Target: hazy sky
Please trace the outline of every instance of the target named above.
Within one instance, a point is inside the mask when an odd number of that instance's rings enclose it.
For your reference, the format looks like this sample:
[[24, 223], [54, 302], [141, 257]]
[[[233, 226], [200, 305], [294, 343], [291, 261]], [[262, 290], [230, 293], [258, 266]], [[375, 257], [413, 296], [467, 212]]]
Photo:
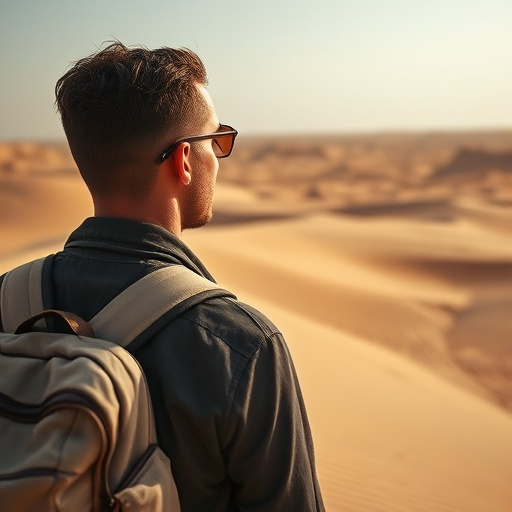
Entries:
[[0, 139], [63, 137], [59, 119], [54, 108], [54, 84], [72, 62], [95, 51], [104, 41], [118, 39], [128, 45], [189, 47], [200, 55], [208, 68], [211, 94], [221, 121], [235, 126], [243, 133], [302, 132], [337, 132], [424, 129], [512, 128], [512, 0], [257, 0], [145, 0], [0, 0]]

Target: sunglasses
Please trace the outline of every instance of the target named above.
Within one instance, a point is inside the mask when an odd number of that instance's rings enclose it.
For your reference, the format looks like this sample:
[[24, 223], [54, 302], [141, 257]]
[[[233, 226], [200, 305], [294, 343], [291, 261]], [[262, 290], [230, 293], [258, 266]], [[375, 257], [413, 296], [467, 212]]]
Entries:
[[220, 124], [218, 129], [216, 132], [207, 134], [187, 137], [179, 139], [166, 149], [159, 157], [160, 162], [162, 162], [169, 157], [176, 148], [181, 144], [185, 142], [191, 142], [209, 139], [213, 139], [213, 147], [214, 153], [217, 158], [223, 158], [228, 157], [231, 153], [234, 145], [235, 139], [238, 133], [235, 129], [227, 125]]

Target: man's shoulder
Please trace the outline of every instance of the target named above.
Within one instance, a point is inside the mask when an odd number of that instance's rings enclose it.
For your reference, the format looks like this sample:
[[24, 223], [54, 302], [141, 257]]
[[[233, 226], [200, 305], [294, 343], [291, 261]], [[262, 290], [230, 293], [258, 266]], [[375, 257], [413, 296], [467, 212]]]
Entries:
[[199, 329], [220, 342], [227, 345], [232, 349], [247, 357], [251, 357], [263, 344], [271, 342], [282, 337], [281, 333], [272, 321], [256, 308], [233, 298], [223, 297], [209, 299], [191, 308], [180, 316], [181, 321], [192, 322]]

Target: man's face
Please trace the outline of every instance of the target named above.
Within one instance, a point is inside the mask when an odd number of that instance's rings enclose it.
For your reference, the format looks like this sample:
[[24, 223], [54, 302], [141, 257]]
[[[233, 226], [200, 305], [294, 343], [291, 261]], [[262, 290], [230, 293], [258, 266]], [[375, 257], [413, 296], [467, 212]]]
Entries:
[[[190, 161], [192, 166], [192, 176], [191, 181], [186, 190], [185, 202], [182, 206], [182, 230], [200, 227], [208, 223], [212, 217], [213, 201], [215, 185], [219, 164], [218, 160], [213, 151], [213, 139], [202, 140], [191, 143]], [[215, 132], [220, 125], [211, 99], [206, 89], [200, 85], [199, 90], [207, 106], [208, 112], [207, 120], [197, 135]]]

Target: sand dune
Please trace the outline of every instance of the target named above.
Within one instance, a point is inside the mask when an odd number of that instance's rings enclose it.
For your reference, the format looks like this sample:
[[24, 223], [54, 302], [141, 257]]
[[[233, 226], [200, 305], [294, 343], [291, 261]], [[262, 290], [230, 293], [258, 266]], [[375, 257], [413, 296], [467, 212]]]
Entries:
[[81, 181], [75, 176], [39, 177], [35, 176], [25, 177], [19, 175], [5, 179], [0, 178], [0, 232], [1, 236], [0, 251], [0, 261], [13, 255], [14, 251], [27, 250], [54, 241], [59, 244], [64, 240], [68, 233], [78, 225], [84, 217], [93, 214], [92, 202], [87, 190]]
[[[508, 134], [409, 135], [314, 138], [251, 139], [241, 143], [231, 158], [222, 162], [213, 223], [206, 228], [185, 233], [184, 238], [212, 271], [219, 283], [265, 312], [285, 333], [301, 380], [316, 443], [318, 470], [327, 510], [377, 512], [488, 512], [512, 510], [512, 430], [511, 349], [512, 338], [511, 301], [512, 239], [509, 158], [512, 143]], [[63, 146], [24, 143], [0, 145], [0, 273], [30, 258], [59, 250], [70, 230], [92, 211], [91, 201]], [[478, 166], [467, 156], [477, 154]]]

